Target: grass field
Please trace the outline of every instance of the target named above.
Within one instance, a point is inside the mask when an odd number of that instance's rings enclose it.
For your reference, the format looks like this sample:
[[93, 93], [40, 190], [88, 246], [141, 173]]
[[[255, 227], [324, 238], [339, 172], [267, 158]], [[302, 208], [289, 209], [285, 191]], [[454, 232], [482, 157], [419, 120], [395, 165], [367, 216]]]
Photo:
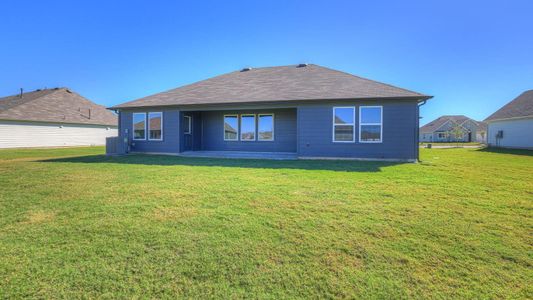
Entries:
[[333, 161], [275, 161], [200, 159], [158, 156], [104, 157], [102, 148], [2, 150], [0, 156], [0, 298], [172, 298], [176, 296], [196, 298], [533, 298], [533, 154], [526, 151], [491, 151], [484, 149], [421, 149], [422, 163], [415, 164]]

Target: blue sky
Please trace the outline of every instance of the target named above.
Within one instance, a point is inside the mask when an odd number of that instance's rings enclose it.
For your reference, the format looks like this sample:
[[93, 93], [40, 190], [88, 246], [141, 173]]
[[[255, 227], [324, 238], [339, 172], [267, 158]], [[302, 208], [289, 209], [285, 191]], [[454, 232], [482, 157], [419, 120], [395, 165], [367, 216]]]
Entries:
[[16, 94], [21, 86], [27, 91], [46, 87], [67, 86], [94, 101], [109, 106], [176, 87], [247, 66], [255, 67], [294, 64], [306, 62], [322, 65], [435, 96], [421, 110], [423, 124], [443, 114], [464, 114], [475, 119], [483, 119], [526, 89], [533, 89], [533, 1], [250, 1], [15, 1], [7, 0], [0, 3], [0, 96]]

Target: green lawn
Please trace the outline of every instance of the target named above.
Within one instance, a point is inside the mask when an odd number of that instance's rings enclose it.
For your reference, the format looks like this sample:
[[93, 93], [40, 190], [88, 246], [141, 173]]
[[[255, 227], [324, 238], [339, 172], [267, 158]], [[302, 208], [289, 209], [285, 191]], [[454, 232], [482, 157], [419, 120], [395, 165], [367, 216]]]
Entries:
[[484, 149], [421, 149], [422, 164], [332, 161], [275, 161], [200, 159], [159, 156], [104, 157], [102, 147], [91, 148], [0, 151], [0, 298], [171, 298], [175, 296], [199, 298], [533, 298], [533, 153], [526, 151], [491, 151]]

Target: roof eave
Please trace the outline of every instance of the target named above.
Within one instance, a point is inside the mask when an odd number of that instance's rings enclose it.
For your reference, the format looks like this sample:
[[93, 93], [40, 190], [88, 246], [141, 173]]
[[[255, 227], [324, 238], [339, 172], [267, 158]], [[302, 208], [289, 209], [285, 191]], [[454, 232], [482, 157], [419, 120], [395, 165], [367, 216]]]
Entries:
[[238, 102], [228, 102], [206, 103], [194, 103], [184, 104], [176, 103], [172, 104], [138, 105], [119, 105], [105, 108], [114, 111], [122, 109], [142, 108], [151, 107], [165, 107], [188, 106], [208, 106], [237, 105], [241, 104], [246, 105], [253, 104], [276, 103], [288, 103], [308, 101], [346, 101], [355, 100], [359, 101], [372, 100], [414, 100], [418, 102], [426, 101], [434, 97], [433, 96], [423, 95], [418, 96], [401, 96], [383, 97], [379, 97], [337, 98], [303, 99], [279, 100], [264, 100], [260, 101]]

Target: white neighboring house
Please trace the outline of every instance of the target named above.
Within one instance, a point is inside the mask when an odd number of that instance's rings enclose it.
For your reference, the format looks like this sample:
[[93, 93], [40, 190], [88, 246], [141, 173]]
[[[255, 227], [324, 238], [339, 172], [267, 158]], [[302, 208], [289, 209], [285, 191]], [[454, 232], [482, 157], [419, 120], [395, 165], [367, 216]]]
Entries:
[[533, 149], [533, 89], [523, 93], [491, 115], [484, 121], [488, 123], [488, 140], [489, 146], [522, 149]]
[[[487, 130], [486, 123], [482, 122], [476, 121], [463, 115], [446, 115], [438, 118], [421, 127], [419, 131], [419, 142], [473, 142], [486, 143], [486, 132]], [[453, 131], [457, 126], [462, 132], [460, 136], [455, 136]]]
[[106, 137], [117, 136], [118, 120], [116, 115], [102, 106], [96, 104], [66, 88], [55, 88], [41, 90], [0, 98], [0, 148], [37, 147], [75, 146], [96, 145], [105, 145]]

